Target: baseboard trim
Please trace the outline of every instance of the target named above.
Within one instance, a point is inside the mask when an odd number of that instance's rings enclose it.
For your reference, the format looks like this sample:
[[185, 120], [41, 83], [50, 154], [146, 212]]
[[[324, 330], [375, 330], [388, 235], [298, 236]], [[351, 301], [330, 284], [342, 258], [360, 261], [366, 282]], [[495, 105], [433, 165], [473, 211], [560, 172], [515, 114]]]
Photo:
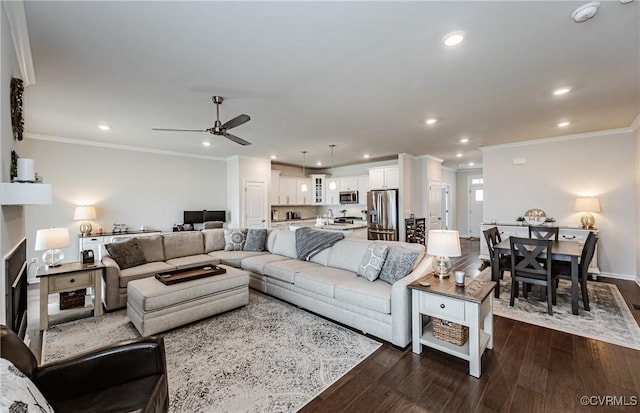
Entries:
[[640, 286], [639, 281], [636, 277], [635, 275], [627, 274], [621, 274], [604, 272], [600, 272], [600, 274], [598, 274], [598, 277], [604, 277], [623, 280], [633, 281]]

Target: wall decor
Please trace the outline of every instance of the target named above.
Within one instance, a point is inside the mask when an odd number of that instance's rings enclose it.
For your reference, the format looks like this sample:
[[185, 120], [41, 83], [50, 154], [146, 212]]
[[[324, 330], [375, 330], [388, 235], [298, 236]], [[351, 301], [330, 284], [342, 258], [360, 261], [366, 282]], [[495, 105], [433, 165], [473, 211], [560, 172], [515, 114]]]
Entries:
[[23, 94], [24, 88], [23, 81], [18, 78], [12, 78], [11, 83], [11, 116], [14, 139], [22, 142], [23, 136], [24, 126], [23, 103]]
[[526, 222], [530, 225], [539, 225], [543, 223], [547, 217], [545, 212], [543, 210], [539, 209], [530, 209], [525, 212], [524, 217]]

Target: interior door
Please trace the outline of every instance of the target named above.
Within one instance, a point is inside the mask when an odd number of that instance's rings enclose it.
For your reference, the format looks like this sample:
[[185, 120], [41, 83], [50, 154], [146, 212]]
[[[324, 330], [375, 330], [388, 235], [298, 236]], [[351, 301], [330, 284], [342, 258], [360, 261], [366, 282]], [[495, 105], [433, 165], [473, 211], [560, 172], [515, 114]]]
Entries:
[[430, 181], [429, 186], [429, 220], [428, 224], [429, 230], [437, 230], [442, 229], [441, 200], [442, 195], [441, 190], [441, 183], [436, 181]]
[[470, 176], [468, 183], [469, 190], [468, 195], [468, 199], [469, 219], [468, 223], [469, 227], [468, 232], [470, 237], [480, 238], [480, 224], [482, 223], [483, 213], [483, 178], [480, 176]]
[[249, 228], [267, 228], [267, 205], [266, 184], [262, 181], [245, 181], [244, 188], [244, 227]]
[[441, 229], [450, 230], [451, 228], [451, 223], [450, 210], [451, 206], [450, 193], [450, 185], [443, 184], [441, 187], [441, 213], [442, 217], [441, 224]]

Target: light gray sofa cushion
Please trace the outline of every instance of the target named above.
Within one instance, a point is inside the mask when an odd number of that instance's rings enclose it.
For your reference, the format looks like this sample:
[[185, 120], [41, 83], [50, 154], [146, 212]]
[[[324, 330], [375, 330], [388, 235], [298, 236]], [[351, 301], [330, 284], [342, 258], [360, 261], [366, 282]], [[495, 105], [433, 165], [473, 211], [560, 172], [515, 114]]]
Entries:
[[301, 272], [323, 267], [318, 264], [294, 259], [284, 260], [271, 263], [264, 266], [264, 274], [290, 283], [294, 283], [296, 275]]
[[153, 236], [149, 236], [137, 237], [138, 243], [143, 253], [147, 263], [154, 262], [160, 262], [165, 260], [164, 253], [163, 241], [161, 235], [155, 235]]
[[408, 249], [401, 246], [393, 245], [390, 249], [379, 276], [380, 280], [392, 284], [408, 275], [416, 263], [419, 253]]
[[375, 281], [379, 275], [387, 255], [388, 251], [387, 245], [381, 244], [370, 244], [368, 247], [359, 267], [357, 274], [365, 278], [371, 282]]
[[224, 229], [207, 229], [200, 232], [203, 234], [205, 247], [205, 254], [213, 251], [224, 250], [225, 246]]
[[335, 298], [341, 301], [383, 313], [388, 314], [391, 312], [391, 285], [383, 281], [379, 280], [371, 282], [362, 277], [357, 277], [353, 278], [347, 278], [340, 281], [335, 287]]
[[204, 254], [204, 242], [203, 237], [200, 231], [195, 231], [191, 232], [182, 232], [163, 235], [163, 240], [165, 260], [193, 255]]
[[311, 257], [309, 261], [320, 264], [324, 266], [328, 266], [329, 256], [330, 256], [331, 248], [328, 248]]
[[335, 286], [344, 282], [350, 278], [355, 278], [358, 276], [353, 272], [336, 268], [317, 266], [319, 267], [296, 274], [294, 283], [297, 287], [314, 292], [321, 295], [332, 298], [335, 297]]
[[370, 243], [363, 240], [353, 240], [345, 239], [334, 244], [331, 249], [328, 261], [328, 266], [346, 270], [356, 273], [358, 272], [362, 259], [365, 254]]
[[248, 257], [267, 254], [264, 252], [241, 251], [213, 251], [206, 255], [219, 259], [221, 264], [231, 266], [236, 268], [240, 268], [242, 260]]
[[291, 258], [296, 259], [297, 255], [295, 244], [295, 232], [286, 230], [273, 231], [276, 235], [273, 245], [272, 249], [270, 251], [271, 253], [285, 256]]
[[143, 278], [152, 277], [159, 272], [168, 271], [176, 269], [175, 267], [164, 262], [151, 262], [153, 263], [148, 263], [122, 270], [120, 270], [119, 287], [124, 289], [130, 281]]
[[166, 261], [166, 263], [180, 269], [203, 265], [216, 265], [220, 263], [220, 260], [216, 258], [206, 254], [198, 254], [189, 256], [176, 258]]
[[241, 265], [243, 269], [251, 272], [257, 274], [264, 275], [264, 266], [279, 261], [290, 260], [290, 258], [274, 254], [266, 254], [264, 255], [259, 255], [245, 258], [241, 261]]

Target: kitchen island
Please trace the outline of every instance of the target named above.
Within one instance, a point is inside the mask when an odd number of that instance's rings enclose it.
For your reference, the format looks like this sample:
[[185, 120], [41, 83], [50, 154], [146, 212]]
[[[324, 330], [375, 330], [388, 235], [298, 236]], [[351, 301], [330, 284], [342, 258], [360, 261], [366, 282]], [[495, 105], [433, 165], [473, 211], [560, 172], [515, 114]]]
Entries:
[[343, 233], [346, 238], [367, 239], [367, 226], [365, 221], [358, 221], [355, 223], [335, 223], [329, 222], [320, 225], [316, 224], [316, 219], [305, 219], [301, 220], [292, 220], [276, 222], [272, 222], [272, 228], [277, 229], [288, 229], [293, 231], [302, 227], [307, 227], [330, 232], [336, 232]]

